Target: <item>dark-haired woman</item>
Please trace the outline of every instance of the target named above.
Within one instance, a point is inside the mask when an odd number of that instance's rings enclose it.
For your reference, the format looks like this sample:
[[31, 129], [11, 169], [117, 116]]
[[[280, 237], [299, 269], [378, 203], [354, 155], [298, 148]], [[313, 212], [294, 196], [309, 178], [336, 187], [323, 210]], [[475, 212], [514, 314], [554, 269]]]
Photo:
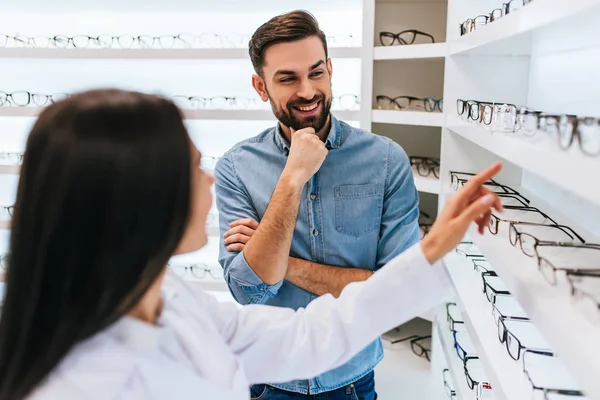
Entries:
[[0, 399], [249, 399], [249, 384], [307, 378], [341, 365], [381, 333], [408, 320], [436, 303], [450, 284], [438, 260], [459, 242], [473, 220], [483, 229], [492, 207], [501, 208], [498, 198], [481, 185], [500, 170], [497, 164], [471, 180], [447, 205], [425, 239], [389, 263], [366, 282], [350, 284], [337, 300], [326, 294], [299, 311], [263, 306], [238, 307], [220, 302], [200, 289], [193, 288], [167, 270], [166, 264], [171, 256], [196, 250], [206, 244], [205, 221], [212, 202], [210, 188], [214, 179], [200, 169], [200, 155], [188, 137], [179, 110], [168, 100], [154, 96], [116, 90], [100, 90], [81, 93], [45, 108], [28, 137], [13, 215], [5, 301], [0, 323]]

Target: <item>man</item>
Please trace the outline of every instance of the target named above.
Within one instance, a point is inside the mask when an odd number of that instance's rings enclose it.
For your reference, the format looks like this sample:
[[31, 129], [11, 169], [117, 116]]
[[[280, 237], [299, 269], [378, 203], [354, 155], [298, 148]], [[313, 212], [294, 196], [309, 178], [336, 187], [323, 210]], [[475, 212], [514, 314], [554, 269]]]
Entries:
[[[219, 259], [231, 292], [239, 304], [260, 303], [296, 309], [303, 307], [320, 295], [329, 294], [336, 296], [350, 283], [365, 280], [388, 261], [419, 240], [418, 215], [418, 197], [407, 156], [400, 146], [386, 138], [354, 128], [330, 115], [332, 64], [328, 56], [325, 36], [312, 16], [306, 12], [296, 11], [270, 19], [252, 35], [249, 52], [256, 73], [252, 78], [253, 85], [263, 101], [269, 101], [279, 124], [255, 137], [238, 144], [225, 154], [215, 167], [217, 204], [223, 237]], [[343, 366], [307, 381], [301, 380], [280, 384], [256, 385], [252, 387], [252, 396], [260, 399], [311, 398], [343, 399], [352, 398], [371, 400], [376, 398], [373, 369], [383, 357], [382, 341], [378, 339]]]

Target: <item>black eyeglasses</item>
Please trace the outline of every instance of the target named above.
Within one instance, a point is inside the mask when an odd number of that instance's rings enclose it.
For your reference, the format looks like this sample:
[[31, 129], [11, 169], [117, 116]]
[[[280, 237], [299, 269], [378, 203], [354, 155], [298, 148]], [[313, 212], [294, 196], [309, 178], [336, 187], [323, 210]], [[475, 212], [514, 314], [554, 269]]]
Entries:
[[517, 362], [520, 358], [524, 351], [529, 350], [546, 351], [550, 349], [533, 348], [523, 345], [522, 341], [512, 332], [507, 327], [506, 321], [510, 321], [509, 324], [515, 327], [519, 324], [529, 324], [527, 325], [523, 325], [535, 329], [534, 325], [529, 321], [501, 318], [498, 327], [498, 337], [500, 342], [505, 344], [509, 356]]
[[516, 193], [496, 193], [500, 199], [503, 206], [513, 206], [528, 207], [531, 200], [529, 200], [520, 194]]
[[496, 289], [493, 285], [493, 279], [489, 278], [497, 278], [497, 275], [495, 271], [489, 271], [481, 273], [483, 284], [483, 288], [482, 290], [486, 297], [490, 303], [495, 304], [497, 296], [502, 295], [510, 295], [510, 292], [506, 290], [500, 290]]
[[436, 112], [436, 110], [440, 112], [443, 112], [443, 99], [437, 99], [429, 97], [423, 99], [424, 103], [424, 107], [425, 111], [430, 112]]
[[419, 175], [425, 177], [429, 177], [432, 173], [435, 178], [439, 178], [440, 166], [440, 160], [436, 158], [420, 156], [409, 156], [409, 160], [412, 167], [414, 167]]
[[455, 252], [467, 258], [473, 259], [474, 258], [479, 259], [483, 259], [484, 255], [477, 249], [473, 249], [474, 243], [470, 242], [462, 242], [455, 248]]
[[467, 356], [464, 361], [464, 365], [463, 366], [466, 379], [469, 389], [473, 390], [478, 386], [485, 383], [486, 384], [491, 387], [488, 382], [483, 382], [473, 379], [473, 378], [469, 370], [469, 362], [473, 362], [475, 360], [479, 360], [479, 356]]
[[464, 326], [464, 322], [460, 319], [455, 319], [452, 315], [451, 311], [449, 310], [452, 308], [458, 310], [456, 303], [447, 303], [446, 305], [447, 319], [450, 331], [455, 332], [456, 330], [456, 325], [460, 324]]
[[427, 359], [427, 361], [432, 361], [430, 360], [431, 348], [431, 341], [432, 335], [428, 335], [426, 336], [419, 336], [411, 340], [411, 348], [414, 354], [420, 357], [423, 357]]
[[491, 266], [488, 261], [484, 259], [480, 259], [470, 258], [473, 264], [473, 268], [477, 273], [492, 272], [493, 270]]
[[511, 222], [509, 225], [509, 240], [512, 246], [516, 246], [518, 242], [521, 249], [524, 254], [529, 257], [539, 257], [537, 250], [538, 246], [549, 246], [558, 247], [569, 244], [571, 243], [546, 240], [541, 240], [530, 233], [524, 232], [520, 229], [529, 227], [532, 228], [539, 228], [550, 231], [561, 232], [567, 237], [565, 238], [576, 243], [585, 243], [585, 240], [570, 228], [570, 227], [562, 225], [549, 225], [525, 222]]
[[[450, 171], [451, 179], [451, 186], [454, 191], [456, 191], [468, 181], [472, 177], [477, 174], [457, 171]], [[498, 194], [506, 194], [517, 195], [520, 197], [522, 197], [517, 191], [505, 185], [500, 184], [491, 179], [484, 183], [484, 187]]]
[[469, 18], [460, 24], [460, 35], [462, 36], [475, 30], [479, 27], [487, 25], [487, 24], [495, 21], [510, 13], [518, 10], [529, 3], [534, 0], [511, 0], [507, 3], [503, 3], [502, 7], [493, 10], [488, 14], [483, 14], [473, 18]]
[[435, 43], [435, 40], [433, 36], [427, 33], [417, 30], [412, 29], [410, 30], [405, 30], [398, 33], [394, 33], [385, 31], [379, 34], [380, 41], [383, 46], [393, 46], [396, 42], [400, 45], [407, 45], [414, 44], [415, 40], [418, 36], [422, 36], [427, 38], [431, 40], [431, 43]]
[[168, 268], [180, 275], [183, 276], [189, 271], [194, 278], [201, 279], [205, 278], [208, 275], [214, 279], [219, 279], [223, 277], [222, 274], [223, 270], [219, 267], [215, 267], [211, 268], [207, 265], [203, 263], [199, 263], [187, 265], [182, 265], [167, 263]]
[[567, 396], [585, 396], [580, 390], [573, 389], [551, 388], [540, 386], [535, 384], [527, 367], [528, 361], [533, 357], [538, 357], [547, 358], [540, 364], [547, 365], [556, 359], [554, 354], [550, 351], [530, 350], [525, 350], [523, 357], [523, 372], [527, 379], [534, 393], [534, 397], [538, 398], [535, 393], [542, 393], [544, 396], [544, 400], [549, 400], [548, 394], [555, 394]]

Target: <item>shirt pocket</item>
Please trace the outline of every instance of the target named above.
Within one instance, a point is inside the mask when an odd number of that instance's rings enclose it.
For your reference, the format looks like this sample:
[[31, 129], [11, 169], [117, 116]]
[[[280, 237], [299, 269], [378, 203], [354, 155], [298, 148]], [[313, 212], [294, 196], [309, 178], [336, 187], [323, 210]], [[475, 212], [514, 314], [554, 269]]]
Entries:
[[335, 186], [335, 219], [336, 231], [346, 235], [357, 237], [365, 235], [379, 228], [380, 222], [382, 202], [381, 199], [381, 185], [377, 183], [371, 184], [349, 185]]

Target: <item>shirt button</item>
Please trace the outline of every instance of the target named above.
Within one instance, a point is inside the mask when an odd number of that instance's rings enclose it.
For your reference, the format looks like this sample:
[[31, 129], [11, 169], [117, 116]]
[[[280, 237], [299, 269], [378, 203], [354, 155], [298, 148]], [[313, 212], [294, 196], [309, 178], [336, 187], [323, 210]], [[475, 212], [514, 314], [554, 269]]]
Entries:
[[313, 229], [313, 234], [314, 236], [318, 236], [319, 235], [319, 231], [315, 229], [314, 231]]
[[310, 198], [311, 200], [315, 200], [316, 198], [316, 194], [310, 194]]

